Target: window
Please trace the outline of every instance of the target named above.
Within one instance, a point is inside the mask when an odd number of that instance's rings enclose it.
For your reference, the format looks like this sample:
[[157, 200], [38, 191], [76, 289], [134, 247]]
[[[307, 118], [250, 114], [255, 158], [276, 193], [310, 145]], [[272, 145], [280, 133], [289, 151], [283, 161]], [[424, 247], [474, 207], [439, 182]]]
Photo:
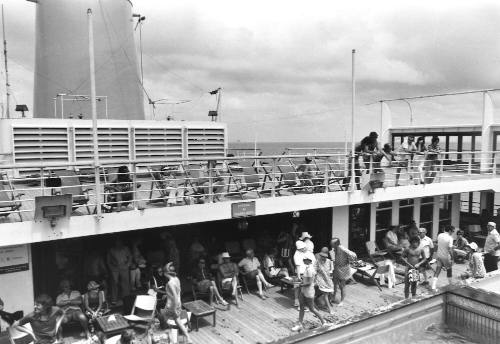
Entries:
[[451, 216], [452, 196], [450, 195], [441, 195], [440, 198], [439, 219], [439, 227], [442, 227], [447, 225], [451, 225]]
[[399, 205], [399, 224], [405, 226], [410, 224], [413, 220], [413, 216], [414, 200], [412, 199], [409, 199], [405, 200], [400, 200]]
[[433, 197], [425, 197], [421, 199], [420, 216], [420, 227], [425, 227], [427, 230], [428, 235], [430, 238], [433, 233], [432, 234], [433, 222], [433, 211], [434, 201]]
[[383, 244], [382, 240], [385, 236], [386, 232], [391, 224], [392, 214], [392, 202], [382, 202], [377, 205], [376, 214], [376, 236], [375, 241], [379, 246], [383, 247]]

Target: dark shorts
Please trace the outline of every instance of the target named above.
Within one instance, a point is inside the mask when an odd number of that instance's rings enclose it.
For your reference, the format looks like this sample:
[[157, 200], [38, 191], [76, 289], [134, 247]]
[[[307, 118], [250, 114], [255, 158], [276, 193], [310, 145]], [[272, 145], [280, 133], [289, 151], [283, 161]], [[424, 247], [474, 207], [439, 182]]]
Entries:
[[65, 311], [65, 316], [64, 314], [65, 320], [65, 322], [74, 321], [79, 321], [79, 317], [84, 314], [83, 313], [81, 310], [73, 309], [69, 309]]
[[211, 286], [212, 286], [212, 282], [210, 280], [206, 279], [206, 280], [199, 281], [197, 284], [197, 288], [200, 292], [204, 293], [208, 292]]

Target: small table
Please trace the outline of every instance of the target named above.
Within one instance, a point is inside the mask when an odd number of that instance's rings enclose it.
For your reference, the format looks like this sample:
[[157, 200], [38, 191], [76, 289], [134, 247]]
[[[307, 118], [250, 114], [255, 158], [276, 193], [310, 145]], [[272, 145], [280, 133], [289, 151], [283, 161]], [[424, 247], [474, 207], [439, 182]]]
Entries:
[[184, 303], [183, 305], [186, 310], [192, 313], [192, 315], [196, 321], [195, 328], [197, 332], [199, 328], [198, 322], [199, 318], [211, 315], [213, 315], [213, 326], [216, 327], [216, 309], [208, 304], [202, 300], [195, 300], [195, 301]]
[[102, 331], [107, 335], [120, 332], [125, 329], [129, 328], [130, 326], [126, 319], [122, 315], [118, 314], [114, 314], [112, 315], [104, 316], [96, 319], [97, 322]]

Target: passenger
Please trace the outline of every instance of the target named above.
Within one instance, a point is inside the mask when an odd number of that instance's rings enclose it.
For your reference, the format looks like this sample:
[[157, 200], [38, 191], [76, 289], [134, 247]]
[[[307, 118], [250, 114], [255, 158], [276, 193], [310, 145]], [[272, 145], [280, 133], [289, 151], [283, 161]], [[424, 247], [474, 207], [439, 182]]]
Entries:
[[310, 311], [320, 320], [323, 326], [326, 322], [318, 311], [315, 307], [314, 302], [315, 291], [314, 287], [315, 273], [316, 275], [314, 268], [312, 264], [314, 259], [314, 255], [310, 252], [305, 252], [303, 259], [304, 270], [301, 278], [299, 298], [300, 309], [299, 312], [299, 320], [297, 325], [292, 328], [293, 331], [301, 331], [303, 328], [303, 320], [305, 312], [306, 305]]
[[429, 184], [433, 182], [437, 172], [437, 166], [439, 162], [439, 156], [441, 151], [439, 144], [439, 137], [433, 136], [430, 144], [427, 149], [427, 153], [426, 158], [424, 165], [424, 169], [425, 173], [424, 180], [425, 184]]
[[400, 250], [404, 250], [410, 247], [410, 239], [411, 239], [410, 235], [406, 232], [404, 228], [400, 226], [395, 226], [399, 229], [397, 229], [398, 241], [398, 247], [401, 249], [393, 252], [399, 253], [403, 252]]
[[264, 255], [263, 261], [264, 273], [268, 278], [273, 279], [271, 278], [289, 277], [289, 274], [287, 268], [282, 266], [279, 261], [276, 257], [278, 252], [276, 248], [271, 248], [266, 255]]
[[114, 246], [110, 248], [107, 254], [107, 262], [111, 275], [111, 304], [117, 304], [119, 290], [122, 297], [130, 295], [130, 275], [129, 270], [132, 260], [132, 256], [130, 250], [123, 243], [121, 239], [117, 238], [115, 241]]
[[174, 264], [170, 261], [164, 268], [164, 273], [167, 278], [167, 282], [166, 289], [167, 300], [165, 308], [161, 310], [160, 317], [161, 326], [164, 330], [168, 326], [167, 323], [169, 319], [173, 319], [175, 321], [176, 325], [185, 337], [186, 337], [187, 343], [192, 343], [190, 336], [186, 328], [180, 319], [182, 303], [181, 302], [181, 287], [179, 279], [176, 274]]
[[231, 289], [232, 295], [236, 301], [237, 296], [237, 292], [238, 280], [239, 269], [237, 265], [230, 261], [230, 256], [228, 252], [222, 252], [221, 256], [223, 263], [219, 265], [218, 270], [221, 277], [221, 286], [223, 290]]
[[453, 247], [454, 257], [455, 262], [460, 263], [462, 263], [465, 259], [468, 254], [468, 241], [464, 236], [464, 231], [462, 230], [458, 230], [457, 233], [457, 238]]
[[452, 271], [453, 259], [452, 261], [453, 253], [452, 249], [453, 245], [453, 239], [451, 235], [455, 229], [452, 225], [445, 226], [445, 231], [439, 234], [437, 238], [437, 256], [436, 254], [437, 265], [435, 273], [433, 278], [432, 283], [431, 289], [435, 291], [437, 290], [436, 286], [438, 277], [443, 267], [447, 270], [447, 276], [449, 284], [453, 283], [452, 282]]
[[56, 301], [56, 306], [64, 311], [64, 317], [61, 323], [65, 324], [71, 321], [79, 322], [81, 326], [85, 332], [87, 338], [90, 338], [90, 333], [88, 327], [88, 322], [86, 317], [81, 309], [82, 301], [82, 296], [79, 291], [71, 289], [71, 285], [69, 280], [62, 280], [59, 286], [61, 293], [57, 296]]
[[167, 279], [164, 274], [163, 267], [161, 266], [153, 267], [153, 272], [151, 278], [148, 283], [148, 287], [149, 289], [148, 294], [152, 295], [156, 295], [157, 303], [157, 308], [161, 309], [165, 306], [166, 300], [166, 289]]
[[333, 314], [333, 309], [329, 299], [333, 291], [334, 286], [333, 285], [332, 275], [333, 273], [333, 262], [329, 258], [329, 251], [327, 247], [323, 247], [318, 254], [318, 258], [315, 265], [316, 274], [315, 279], [315, 284], [318, 288], [321, 293], [318, 297], [322, 299], [324, 303], [327, 307], [330, 314]]
[[414, 221], [412, 221], [408, 228], [408, 235], [410, 239], [414, 237], [420, 238], [419, 237], [419, 229]]
[[101, 289], [106, 293], [107, 291], [108, 269], [105, 261], [101, 253], [94, 249], [92, 249], [84, 259], [83, 267], [84, 269], [84, 276], [85, 280], [90, 281], [95, 281], [99, 284]]
[[309, 186], [313, 186], [317, 184], [322, 182], [322, 178], [318, 179], [317, 175], [319, 171], [316, 166], [312, 161], [312, 159], [309, 155], [304, 158], [304, 162], [297, 167], [298, 177], [301, 185]]
[[[18, 311], [11, 313], [4, 311], [4, 303], [2, 299], [0, 297], [0, 318], [4, 321], [10, 326], [16, 321], [22, 318], [23, 316], [23, 311]], [[0, 330], [1, 332], [1, 327]]]
[[426, 235], [427, 231], [426, 228], [421, 227], [419, 230], [420, 244], [419, 248], [423, 250], [426, 260], [421, 266], [420, 272], [422, 272], [424, 279], [422, 285], [428, 284], [427, 269], [431, 268], [430, 267], [430, 261], [431, 261], [434, 249], [434, 244], [432, 239]]
[[399, 245], [398, 234], [398, 226], [393, 226], [391, 225], [386, 233], [386, 234], [383, 241], [384, 241], [385, 247], [388, 251], [395, 252], [401, 251], [401, 246]]
[[200, 258], [196, 267], [193, 269], [192, 274], [193, 282], [196, 289], [200, 292], [205, 293], [209, 293], [210, 295], [209, 303], [212, 304], [212, 300], [215, 298], [217, 303], [221, 303], [225, 307], [228, 303], [223, 299], [218, 290], [214, 278], [206, 266], [206, 262], [204, 258]]
[[[381, 170], [385, 173], [386, 177], [391, 174], [395, 175], [394, 176], [395, 182], [394, 186], [400, 186], [399, 182], [401, 171], [401, 166], [405, 166], [404, 161], [400, 161], [399, 157], [392, 149], [391, 144], [385, 143], [381, 152], [382, 156], [380, 163]], [[395, 173], [393, 172], [395, 167]]]
[[424, 183], [424, 166], [426, 158], [427, 150], [425, 143], [425, 136], [421, 136], [417, 138], [416, 147], [416, 151], [413, 160], [413, 171], [415, 175], [415, 167], [417, 172], [417, 178], [413, 178], [415, 183], [418, 184]]
[[[293, 259], [295, 267], [296, 276], [300, 280], [305, 269], [305, 265], [303, 259], [307, 251], [306, 245], [303, 241], [299, 240], [296, 243], [296, 250], [294, 254]], [[299, 288], [294, 288], [294, 307], [299, 307]], [[313, 259], [313, 264], [315, 264], [315, 260], [314, 255], [312, 255]]]
[[[34, 308], [34, 312], [27, 315], [18, 321], [14, 322], [13, 327], [22, 332], [28, 333], [35, 336], [35, 343], [40, 344], [51, 344], [57, 341], [59, 327], [64, 317], [64, 312], [60, 308], [53, 306], [53, 301], [51, 297], [45, 294], [42, 294], [35, 298]], [[30, 333], [28, 328], [21, 326], [28, 323], [32, 326], [33, 333]]]
[[342, 246], [339, 238], [333, 238], [331, 241], [331, 245], [335, 253], [333, 261], [334, 263], [333, 277], [334, 289], [333, 296], [332, 296], [334, 303], [336, 294], [338, 288], [340, 289], [341, 297], [340, 301], [337, 306], [342, 306], [345, 298], [345, 288], [346, 282], [351, 276], [350, 262], [351, 262], [357, 259], [357, 257], [355, 253]]
[[307, 232], [302, 232], [302, 233], [299, 239], [300, 240], [304, 242], [306, 246], [306, 251], [309, 252], [313, 253], [314, 249], [314, 244], [311, 240], [312, 236]]
[[103, 291], [99, 289], [99, 284], [94, 281], [90, 281], [87, 286], [87, 292], [83, 296], [83, 305], [86, 315], [89, 320], [89, 326], [92, 333], [95, 328], [95, 324], [96, 320], [104, 315], [108, 310], [105, 304], [105, 296]]
[[498, 258], [500, 255], [500, 236], [496, 228], [496, 224], [493, 222], [489, 222], [487, 226], [488, 234], [485, 241], [484, 248], [484, 264], [487, 272], [496, 271], [498, 268]]
[[161, 186], [168, 194], [167, 201], [167, 205], [173, 206], [180, 202], [184, 201], [185, 191], [185, 180], [182, 176], [182, 168], [179, 164], [179, 166], [165, 166], [161, 168]]
[[141, 252], [140, 248], [139, 248], [142, 244], [142, 238], [137, 237], [133, 240], [131, 253], [132, 255], [132, 259], [130, 267], [130, 276], [131, 290], [133, 291], [142, 289], [141, 276], [141, 271], [146, 268], [146, 261]]
[[[220, 172], [217, 168], [217, 161], [213, 160], [207, 161], [207, 165], [202, 168], [200, 172], [201, 176], [198, 182], [198, 186], [197, 191], [206, 195], [213, 194], [215, 200], [220, 200], [221, 193], [225, 185], [224, 179], [220, 174]], [[210, 183], [209, 182], [210, 178], [212, 181], [212, 189], [210, 193], [209, 187]]]
[[467, 243], [467, 248], [469, 259], [469, 266], [467, 271], [463, 274], [461, 276], [462, 279], [473, 278], [484, 278], [486, 274], [486, 270], [483, 261], [483, 257], [481, 253], [477, 252], [479, 246], [475, 242]]
[[405, 168], [410, 180], [414, 179], [413, 178], [413, 162], [416, 151], [417, 153], [417, 148], [415, 143], [415, 139], [413, 135], [409, 135], [402, 143], [398, 151], [402, 164]]
[[411, 288], [411, 296], [415, 298], [416, 294], [417, 284], [419, 280], [419, 270], [421, 265], [425, 263], [426, 259], [423, 251], [420, 247], [420, 239], [417, 237], [412, 237], [410, 240], [410, 247], [404, 250], [402, 258], [403, 261], [407, 266], [405, 277], [405, 286], [404, 288], [405, 298], [411, 300], [410, 293]]
[[[369, 136], [366, 137], [361, 140], [360, 145], [361, 150], [361, 154], [363, 158], [364, 166], [363, 166], [367, 171], [367, 173], [371, 171], [376, 170], [380, 165], [380, 161], [382, 157], [381, 150], [379, 144], [377, 140], [379, 135], [375, 132], [370, 132]], [[372, 165], [370, 169], [370, 161]]]
[[263, 293], [262, 287], [269, 288], [273, 285], [267, 282], [260, 269], [261, 264], [260, 264], [259, 260], [255, 257], [253, 249], [246, 249], [246, 257], [241, 260], [238, 265], [241, 269], [244, 276], [248, 279], [255, 279], [257, 284], [259, 297], [264, 300], [267, 298]]
[[121, 206], [127, 206], [132, 201], [134, 197], [133, 186], [133, 181], [130, 176], [130, 172], [127, 166], [123, 165], [118, 168], [117, 174], [116, 178], [112, 180], [106, 188], [110, 193], [108, 199], [109, 205], [111, 208], [116, 207], [117, 211], [121, 211]]

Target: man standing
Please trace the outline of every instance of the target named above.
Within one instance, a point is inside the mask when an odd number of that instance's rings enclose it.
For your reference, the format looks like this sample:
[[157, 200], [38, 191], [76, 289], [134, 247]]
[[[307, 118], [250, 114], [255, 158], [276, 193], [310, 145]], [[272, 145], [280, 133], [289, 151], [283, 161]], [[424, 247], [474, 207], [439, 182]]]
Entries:
[[333, 238], [331, 241], [331, 245], [333, 253], [331, 252], [331, 256], [333, 256], [334, 268], [333, 272], [334, 292], [332, 297], [334, 302], [336, 294], [338, 288], [340, 287], [341, 299], [338, 306], [342, 306], [345, 295], [345, 288], [346, 282], [351, 276], [350, 262], [358, 258], [355, 253], [342, 246], [338, 238]]
[[306, 252], [310, 252], [313, 253], [314, 249], [314, 244], [311, 240], [312, 236], [307, 232], [302, 232], [301, 235], [302, 236], [298, 239], [304, 242], [306, 246]]
[[[298, 279], [301, 279], [306, 267], [303, 259], [304, 259], [307, 250], [306, 245], [303, 241], [299, 240], [296, 243], [296, 251], [293, 258], [296, 269], [296, 274]], [[295, 297], [294, 306], [299, 308], [299, 288], [294, 288]], [[313, 265], [316, 260], [313, 254], [311, 254], [313, 261]]]
[[306, 305], [310, 311], [320, 319], [322, 325], [324, 325], [325, 321], [321, 315], [315, 307], [314, 302], [315, 291], [314, 286], [314, 281], [316, 273], [312, 264], [313, 260], [315, 260], [314, 256], [311, 252], [306, 252], [303, 257], [304, 271], [302, 275], [302, 280], [300, 284], [300, 288], [299, 301], [300, 305], [299, 316], [299, 323], [291, 329], [294, 331], [299, 331], [303, 329], [303, 320], [305, 312]]
[[453, 262], [452, 258], [453, 254], [453, 239], [451, 235], [455, 229], [453, 226], [449, 225], [445, 227], [445, 232], [439, 234], [437, 238], [437, 253], [436, 257], [437, 261], [437, 265], [435, 273], [433, 278], [432, 283], [431, 289], [435, 291], [438, 290], [436, 288], [437, 280], [442, 268], [445, 268], [447, 271], [447, 276], [449, 284], [453, 283], [452, 282], [452, 266]]
[[494, 271], [498, 269], [498, 256], [500, 256], [500, 236], [496, 228], [495, 222], [488, 222], [487, 226], [488, 234], [485, 241], [484, 250], [485, 254], [484, 255], [484, 264], [487, 272]]
[[246, 251], [246, 257], [241, 260], [237, 265], [242, 269], [242, 273], [246, 279], [255, 279], [258, 289], [260, 299], [266, 300], [266, 296], [264, 296], [262, 287], [263, 283], [266, 288], [272, 287], [272, 284], [268, 283], [265, 279], [260, 269], [261, 264], [258, 259], [254, 256], [254, 252], [251, 248]]
[[425, 257], [425, 262], [421, 264], [420, 269], [421, 273], [423, 274], [424, 280], [422, 283], [422, 285], [428, 284], [427, 269], [430, 268], [429, 263], [432, 258], [433, 253], [434, 249], [434, 244], [431, 238], [426, 235], [427, 229], [423, 227], [419, 229], [419, 233], [420, 243], [419, 248], [422, 249], [423, 253]]
[[181, 311], [181, 290], [180, 281], [176, 275], [175, 268], [173, 262], [169, 262], [164, 268], [164, 273], [168, 281], [166, 287], [166, 292], [167, 300], [165, 308], [161, 312], [161, 316], [162, 328], [166, 328], [168, 319], [173, 319], [179, 329], [186, 338], [188, 343], [192, 343], [190, 337], [186, 328], [182, 322], [182, 319], [180, 319]]
[[107, 253], [107, 263], [112, 276], [111, 291], [111, 303], [115, 304], [118, 298], [118, 288], [120, 287], [122, 297], [130, 295], [130, 283], [129, 268], [132, 261], [131, 251], [124, 245], [121, 239], [116, 239], [115, 244]]

